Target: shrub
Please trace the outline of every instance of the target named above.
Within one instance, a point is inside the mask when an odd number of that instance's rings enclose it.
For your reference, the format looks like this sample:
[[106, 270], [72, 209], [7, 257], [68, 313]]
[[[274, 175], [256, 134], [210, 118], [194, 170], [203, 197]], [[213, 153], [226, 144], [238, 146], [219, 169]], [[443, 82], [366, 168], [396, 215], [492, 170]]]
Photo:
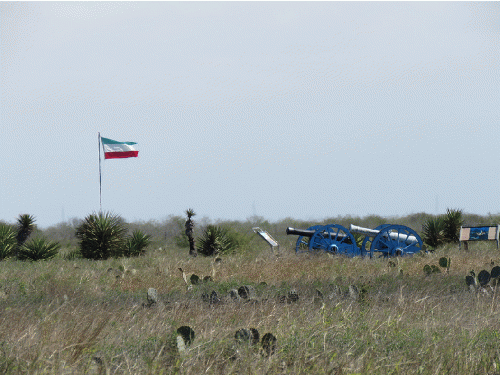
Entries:
[[454, 209], [450, 209], [448, 208], [445, 216], [444, 217], [444, 224], [443, 233], [444, 237], [447, 242], [455, 242], [453, 243], [459, 242], [459, 232], [460, 228], [463, 224], [462, 214], [462, 210]]
[[229, 252], [235, 249], [235, 244], [232, 242], [227, 230], [228, 229], [213, 225], [208, 225], [205, 229], [202, 236], [198, 238], [198, 242], [200, 245], [198, 252], [206, 256], [216, 255]]
[[20, 214], [17, 220], [17, 244], [14, 250], [14, 255], [17, 257], [20, 249], [26, 241], [30, 235], [36, 228], [35, 222], [35, 218], [33, 215], [25, 214]]
[[4, 259], [13, 255], [15, 248], [17, 244], [16, 233], [13, 228], [8, 225], [0, 224], [0, 260]]
[[423, 225], [423, 241], [434, 249], [443, 244], [445, 240], [443, 230], [444, 232], [444, 219], [442, 216], [427, 219]]
[[189, 246], [190, 246], [188, 237], [184, 234], [182, 234], [175, 237], [174, 240], [175, 245], [180, 248], [189, 248]]
[[226, 235], [229, 239], [230, 245], [230, 249], [226, 250], [226, 252], [231, 251], [242, 250], [248, 248], [250, 243], [250, 238], [245, 234], [232, 228], [227, 228], [226, 231]]
[[35, 238], [26, 243], [19, 248], [18, 257], [21, 260], [28, 260], [32, 261], [45, 260], [50, 259], [54, 257], [58, 254], [60, 247], [59, 243], [53, 241], [49, 241], [42, 237], [38, 237], [40, 238]]
[[33, 215], [21, 214], [17, 220], [18, 229], [17, 238], [18, 247], [22, 246], [32, 232], [35, 228], [35, 218]]
[[122, 220], [119, 216], [108, 213], [100, 214], [92, 214], [86, 217], [81, 225], [76, 229], [76, 236], [80, 242], [80, 252], [84, 258], [98, 260], [121, 256], [126, 248], [126, 240], [125, 235], [127, 231]]
[[151, 238], [149, 235], [145, 234], [139, 230], [135, 230], [132, 235], [133, 236], [128, 237], [125, 245], [125, 249], [123, 255], [128, 257], [144, 255], [146, 247], [151, 243]]
[[68, 260], [82, 259], [82, 255], [80, 249], [81, 248], [76, 247], [72, 247], [72, 248], [67, 249], [65, 253], [62, 254], [63, 259]]
[[446, 214], [433, 218], [427, 219], [423, 226], [423, 241], [434, 249], [443, 244], [453, 242], [455, 243], [459, 241], [459, 232], [460, 228], [463, 224], [462, 210], [448, 208]]

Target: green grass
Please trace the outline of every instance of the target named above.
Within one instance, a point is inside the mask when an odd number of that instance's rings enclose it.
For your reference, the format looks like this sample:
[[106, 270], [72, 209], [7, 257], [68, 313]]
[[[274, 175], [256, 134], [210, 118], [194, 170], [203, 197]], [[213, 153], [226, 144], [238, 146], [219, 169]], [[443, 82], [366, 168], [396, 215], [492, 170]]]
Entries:
[[[452, 244], [440, 248], [434, 253], [395, 260], [392, 267], [386, 259], [343, 258], [320, 254], [295, 254], [293, 240], [281, 246], [281, 257], [276, 257], [262, 240], [252, 241], [243, 253], [223, 255], [221, 264], [215, 264], [210, 257], [190, 257], [187, 250], [153, 236], [157, 248], [139, 257], [95, 261], [66, 255], [75, 249], [73, 243], [53, 259], [42, 262], [26, 262], [10, 259], [0, 262], [0, 372], [8, 374], [91, 373], [133, 374], [465, 374], [492, 374], [499, 371], [500, 306], [496, 289], [488, 295], [470, 293], [463, 278], [473, 269], [478, 273], [500, 263], [500, 256], [493, 243], [476, 243], [465, 251]], [[233, 336], [240, 328], [257, 328], [261, 336], [270, 331], [277, 339], [276, 353], [264, 357], [257, 348], [237, 344]], [[234, 303], [225, 298], [228, 291], [243, 285], [253, 285], [257, 291], [258, 301]], [[184, 354], [176, 352], [175, 331], [184, 324], [194, 328], [196, 339]], [[427, 275], [422, 271], [425, 264], [438, 265], [440, 257], [451, 257], [450, 271]], [[214, 275], [213, 282], [202, 283], [188, 290], [179, 267], [189, 276], [194, 273], [200, 276]], [[147, 289], [157, 289], [161, 304], [149, 308], [145, 307]], [[201, 295], [213, 290], [223, 298], [224, 303], [213, 305], [203, 302]], [[363, 297], [355, 301], [346, 295], [351, 284], [364, 291]], [[300, 301], [293, 303], [279, 302], [293, 288], [298, 291]], [[323, 301], [317, 299], [317, 289], [324, 295]]]

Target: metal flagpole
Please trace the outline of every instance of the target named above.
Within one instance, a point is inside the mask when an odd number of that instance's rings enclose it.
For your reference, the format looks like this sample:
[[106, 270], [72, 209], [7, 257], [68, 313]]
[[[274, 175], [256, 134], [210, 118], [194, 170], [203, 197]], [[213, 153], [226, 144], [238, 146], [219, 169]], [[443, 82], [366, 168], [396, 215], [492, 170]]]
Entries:
[[101, 198], [102, 194], [101, 167], [101, 145], [100, 132], [98, 132], [98, 139], [99, 157], [99, 182], [100, 208], [99, 213], [101, 216], [102, 212], [102, 202]]

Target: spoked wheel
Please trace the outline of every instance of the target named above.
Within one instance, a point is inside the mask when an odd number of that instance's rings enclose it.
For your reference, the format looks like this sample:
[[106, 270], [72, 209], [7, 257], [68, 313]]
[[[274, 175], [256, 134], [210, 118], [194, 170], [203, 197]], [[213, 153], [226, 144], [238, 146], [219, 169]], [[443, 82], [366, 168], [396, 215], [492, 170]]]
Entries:
[[309, 241], [309, 247], [310, 251], [317, 250], [322, 250], [334, 254], [338, 254], [350, 256], [355, 256], [360, 254], [360, 249], [356, 246], [356, 242], [353, 235], [346, 228], [341, 225], [335, 224], [330, 224], [323, 227], [316, 231]]
[[415, 231], [408, 227], [400, 225], [390, 225], [382, 228], [377, 236], [374, 238], [370, 247], [370, 256], [371, 258], [376, 251], [387, 257], [398, 256], [412, 255], [419, 252], [422, 248], [423, 244], [421, 238]]
[[[306, 236], [299, 236], [296, 243], [296, 253], [301, 253], [310, 251], [309, 250], [309, 245], [311, 238]], [[316, 231], [324, 227], [322, 226], [324, 225], [315, 225], [310, 227], [306, 230], [311, 230]]]
[[[374, 237], [372, 237], [366, 236], [362, 243], [361, 250], [362, 256], [369, 255], [371, 259], [372, 256], [372, 252], [370, 250], [370, 248], [373, 242]], [[389, 224], [382, 224], [373, 229], [379, 231], [383, 228], [384, 228], [391, 225]]]

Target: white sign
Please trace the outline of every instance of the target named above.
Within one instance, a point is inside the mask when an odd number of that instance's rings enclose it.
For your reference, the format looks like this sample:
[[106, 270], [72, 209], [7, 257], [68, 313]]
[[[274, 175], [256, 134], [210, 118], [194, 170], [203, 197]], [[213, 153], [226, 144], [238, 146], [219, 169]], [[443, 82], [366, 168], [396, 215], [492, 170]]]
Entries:
[[279, 245], [277, 241], [273, 238], [272, 237], [268, 232], [263, 230], [258, 227], [254, 227], [256, 228], [252, 228], [254, 232], [260, 235], [265, 241], [269, 243], [272, 248], [273, 250], [274, 248], [275, 247], [279, 247]]

